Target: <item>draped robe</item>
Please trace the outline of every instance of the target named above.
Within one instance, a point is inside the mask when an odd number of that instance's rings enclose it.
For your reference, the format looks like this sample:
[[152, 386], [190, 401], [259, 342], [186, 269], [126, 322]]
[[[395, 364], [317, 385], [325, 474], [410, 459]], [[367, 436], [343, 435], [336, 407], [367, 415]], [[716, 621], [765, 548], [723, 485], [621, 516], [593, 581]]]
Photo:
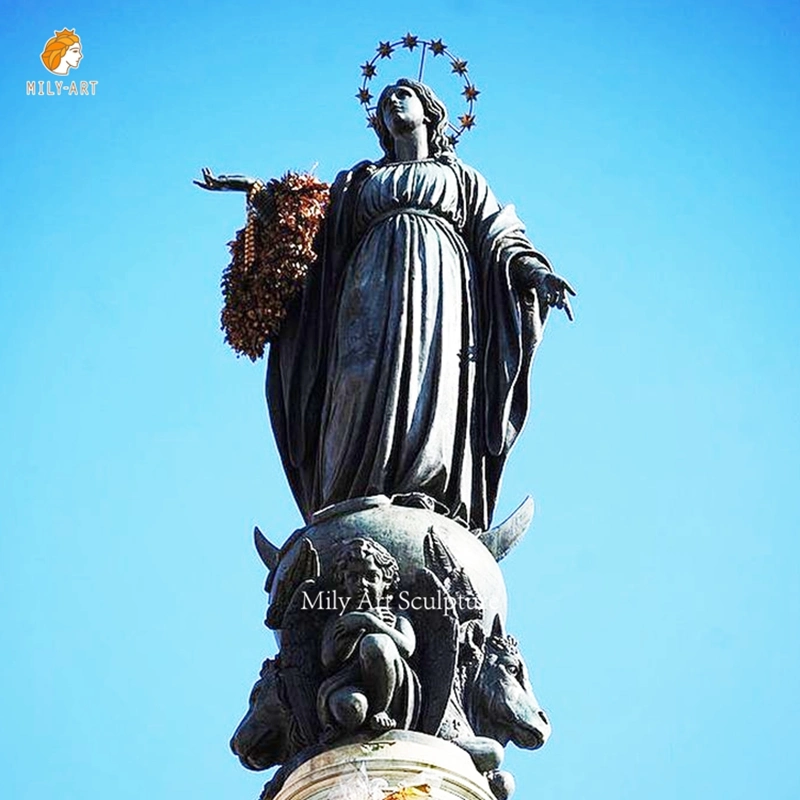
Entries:
[[511, 282], [512, 261], [521, 256], [534, 257], [548, 270], [548, 261], [531, 245], [512, 206], [501, 207], [479, 173], [452, 157], [375, 165], [367, 161], [339, 175], [331, 188], [331, 202], [317, 241], [318, 261], [311, 267], [303, 296], [294, 307], [270, 353], [266, 394], [277, 443], [295, 498], [307, 522], [324, 506], [359, 496], [421, 494], [433, 499], [439, 509], [473, 529], [485, 530], [491, 521], [504, 462], [527, 416], [529, 368], [547, 316], [532, 289], [518, 294]]

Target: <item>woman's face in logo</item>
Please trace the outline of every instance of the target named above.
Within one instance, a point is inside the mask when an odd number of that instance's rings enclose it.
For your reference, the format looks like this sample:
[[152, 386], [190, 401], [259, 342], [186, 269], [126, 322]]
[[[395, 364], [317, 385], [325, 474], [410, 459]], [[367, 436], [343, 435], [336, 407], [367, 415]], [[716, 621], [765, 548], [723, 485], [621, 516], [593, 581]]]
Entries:
[[66, 65], [72, 68], [77, 68], [82, 57], [81, 47], [80, 43], [75, 43], [69, 47], [66, 53], [62, 59], [61, 66]]
[[74, 30], [65, 28], [60, 31], [54, 31], [54, 36], [48, 40], [40, 57], [45, 68], [50, 72], [57, 75], [67, 75], [71, 69], [77, 69], [83, 57], [80, 38], [76, 35]]

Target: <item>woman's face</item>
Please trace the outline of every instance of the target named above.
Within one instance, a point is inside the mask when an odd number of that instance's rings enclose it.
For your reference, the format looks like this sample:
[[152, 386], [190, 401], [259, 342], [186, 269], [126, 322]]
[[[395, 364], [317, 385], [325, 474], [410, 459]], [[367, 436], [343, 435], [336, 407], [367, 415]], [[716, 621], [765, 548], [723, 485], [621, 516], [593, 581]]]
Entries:
[[64, 63], [68, 64], [71, 68], [77, 68], [82, 57], [82, 55], [80, 43], [75, 43], [69, 47], [62, 60], [62, 64]]
[[415, 91], [408, 86], [398, 85], [393, 87], [384, 98], [381, 111], [383, 122], [394, 138], [399, 134], [408, 133], [425, 124], [425, 112], [421, 100]]

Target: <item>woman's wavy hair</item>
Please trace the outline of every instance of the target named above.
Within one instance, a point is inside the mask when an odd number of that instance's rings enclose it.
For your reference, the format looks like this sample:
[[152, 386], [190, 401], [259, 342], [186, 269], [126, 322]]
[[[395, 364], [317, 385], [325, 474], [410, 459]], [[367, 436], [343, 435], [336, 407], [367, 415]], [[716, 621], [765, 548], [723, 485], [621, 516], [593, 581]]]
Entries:
[[387, 161], [392, 161], [396, 159], [394, 140], [383, 119], [383, 109], [392, 90], [398, 86], [404, 86], [413, 90], [419, 98], [424, 109], [430, 158], [439, 158], [453, 155], [453, 146], [446, 133], [448, 121], [447, 109], [431, 88], [420, 82], [407, 78], [400, 78], [396, 82], [385, 87], [379, 98], [375, 113], [374, 126]]
[[51, 72], [58, 68], [59, 64], [69, 48], [73, 45], [80, 42], [80, 37], [76, 35], [74, 29], [70, 30], [65, 28], [63, 30], [54, 32], [54, 36], [48, 40], [43, 51], [40, 56], [43, 64]]

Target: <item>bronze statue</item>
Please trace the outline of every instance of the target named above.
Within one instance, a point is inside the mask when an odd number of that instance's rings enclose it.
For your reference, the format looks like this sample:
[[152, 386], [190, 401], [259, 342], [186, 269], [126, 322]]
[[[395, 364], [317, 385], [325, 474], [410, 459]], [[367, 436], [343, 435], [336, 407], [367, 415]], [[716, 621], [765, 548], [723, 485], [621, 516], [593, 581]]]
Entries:
[[[467, 751], [497, 798], [505, 800], [513, 789], [513, 778], [499, 769], [507, 742], [535, 750], [547, 740], [551, 726], [534, 695], [516, 641], [505, 633], [506, 590], [496, 564], [525, 532], [533, 511], [529, 498], [506, 523], [490, 528], [503, 467], [529, 412], [529, 371], [551, 307], [573, 318], [569, 297], [576, 293], [527, 238], [512, 206], [500, 206], [482, 175], [456, 158], [446, 108], [427, 85], [404, 77], [383, 89], [371, 120], [384, 154], [378, 161], [364, 161], [336, 176], [301, 295], [290, 305], [270, 346], [267, 387], [270, 417], [287, 477], [306, 524], [278, 549], [256, 529], [256, 546], [269, 572], [267, 625], [277, 631], [281, 653], [266, 662], [231, 745], [246, 767], [257, 769], [283, 764], [262, 795], [271, 798], [294, 766], [340, 741], [405, 729], [449, 740]], [[268, 186], [243, 175], [217, 176], [203, 169], [203, 189], [245, 191], [253, 214], [275, 213]], [[446, 49], [441, 40], [430, 40], [434, 56]], [[466, 72], [466, 62], [452, 58], [454, 72]], [[362, 69], [367, 80], [376, 73], [369, 61]], [[412, 50], [418, 40], [410, 34], [402, 40]], [[362, 88], [362, 103], [372, 96]]]
[[399, 576], [397, 561], [382, 546], [370, 539], [360, 538], [342, 543], [336, 562], [337, 585], [341, 588], [342, 613], [330, 618], [323, 631], [321, 646], [321, 660], [329, 676], [320, 687], [318, 697], [318, 713], [326, 730], [336, 734], [337, 729], [352, 732], [365, 725], [375, 731], [414, 727], [418, 713], [419, 682], [408, 662], [416, 647], [416, 637], [409, 618], [403, 613], [390, 607], [389, 595], [397, 587]]
[[[429, 87], [408, 78], [384, 88], [379, 101], [376, 128], [385, 156], [377, 162], [363, 162], [337, 176], [318, 244], [319, 261], [310, 270], [304, 295], [271, 348], [267, 384], [270, 415], [286, 472], [302, 514], [308, 523], [317, 510], [350, 498], [381, 494], [428, 498], [432, 506], [477, 531], [490, 526], [504, 462], [527, 417], [529, 369], [550, 307], [561, 308], [572, 318], [568, 295], [575, 293], [528, 240], [512, 206], [501, 207], [480, 174], [456, 158], [446, 134], [447, 111]], [[215, 178], [205, 170], [204, 188], [252, 191], [256, 180], [237, 176]]]

